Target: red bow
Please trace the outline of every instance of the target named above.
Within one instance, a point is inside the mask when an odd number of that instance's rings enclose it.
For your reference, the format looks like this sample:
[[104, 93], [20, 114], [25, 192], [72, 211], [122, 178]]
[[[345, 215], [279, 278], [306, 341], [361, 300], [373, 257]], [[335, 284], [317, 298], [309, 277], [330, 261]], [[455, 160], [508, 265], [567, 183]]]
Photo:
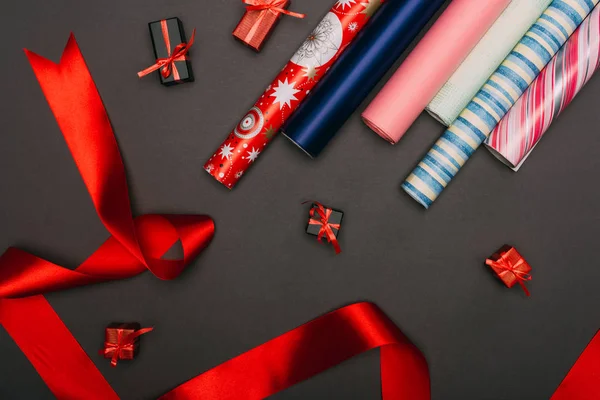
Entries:
[[134, 345], [135, 339], [144, 334], [150, 332], [155, 328], [143, 328], [124, 336], [124, 329], [117, 329], [117, 333], [118, 337], [117, 342], [104, 342], [104, 349], [99, 352], [100, 355], [111, 357], [111, 366], [116, 367], [118, 359], [123, 358], [122, 355], [125, 352], [134, 353]]
[[143, 77], [159, 69], [162, 76], [166, 79], [173, 73], [175, 80], [179, 80], [179, 75], [176, 67], [174, 63], [177, 61], [186, 61], [189, 48], [193, 45], [195, 37], [196, 30], [194, 29], [188, 43], [183, 42], [176, 46], [171, 54], [171, 48], [169, 35], [167, 27], [166, 20], [162, 20], [161, 25], [163, 36], [169, 57], [165, 58], [158, 58], [155, 64], [137, 73], [139, 78]]
[[249, 11], [257, 11], [268, 10], [275, 14], [281, 13], [290, 16], [298, 18], [305, 18], [306, 14], [297, 13], [289, 11], [283, 8], [287, 4], [288, 0], [241, 0], [247, 5], [246, 8]]
[[[321, 226], [317, 239], [320, 241], [324, 236], [327, 241], [333, 245], [337, 254], [341, 253], [341, 249], [336, 236], [332, 229], [340, 230], [340, 224], [333, 224], [329, 223], [329, 219], [333, 211], [332, 209], [326, 208], [321, 204], [317, 202], [313, 202], [316, 207], [311, 208], [310, 213], [311, 218], [309, 222], [310, 225], [317, 225]], [[315, 213], [319, 214], [318, 215], [319, 219], [315, 219]]]
[[525, 260], [517, 251], [514, 247], [509, 246], [505, 246], [490, 258], [486, 260], [486, 264], [490, 266], [507, 287], [512, 288], [517, 282], [522, 287], [527, 296], [531, 296], [525, 285], [526, 280], [531, 282], [532, 278], [530, 274], [531, 268]]

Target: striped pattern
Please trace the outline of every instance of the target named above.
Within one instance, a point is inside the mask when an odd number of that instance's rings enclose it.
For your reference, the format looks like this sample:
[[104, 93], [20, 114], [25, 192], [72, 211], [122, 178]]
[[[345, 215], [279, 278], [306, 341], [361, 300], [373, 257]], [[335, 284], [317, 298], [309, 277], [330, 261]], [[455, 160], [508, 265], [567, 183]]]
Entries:
[[582, 22], [600, 0], [554, 0], [511, 52], [455, 121], [446, 131], [402, 185], [403, 189], [417, 201], [427, 208], [432, 204], [443, 190], [480, 145], [484, 142], [499, 122]]
[[477, 45], [431, 101], [427, 107], [427, 111], [436, 119], [446, 126], [450, 126], [508, 55], [524, 35], [537, 20], [550, 4], [552, 0], [513, 0]]
[[600, 67], [600, 6], [593, 11], [521, 97], [492, 133], [485, 144], [504, 162], [515, 170], [519, 168], [558, 115], [567, 107], [583, 87]]

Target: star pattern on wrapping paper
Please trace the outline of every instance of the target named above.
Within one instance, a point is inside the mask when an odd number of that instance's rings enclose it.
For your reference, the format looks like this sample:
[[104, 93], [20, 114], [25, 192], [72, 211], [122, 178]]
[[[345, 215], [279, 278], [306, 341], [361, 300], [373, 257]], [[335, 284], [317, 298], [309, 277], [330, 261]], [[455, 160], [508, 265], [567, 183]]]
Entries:
[[291, 107], [291, 101], [298, 100], [295, 96], [296, 93], [300, 92], [300, 90], [295, 89], [295, 82], [289, 83], [288, 79], [287, 77], [283, 83], [280, 79], [278, 82], [278, 86], [274, 88], [274, 92], [270, 96], [275, 98], [274, 103], [279, 103], [280, 107], [280, 110], [283, 109], [284, 105]]
[[308, 80], [312, 80], [313, 82], [318, 75], [316, 67], [311, 65], [304, 68], [302, 71], [307, 79]]
[[230, 159], [233, 154], [233, 147], [228, 144], [226, 144], [221, 147], [219, 156], [220, 154], [222, 158], [223, 159]]
[[338, 7], [342, 9], [343, 12], [347, 5], [350, 9], [352, 6], [352, 4], [356, 4], [356, 0], [338, 0], [336, 3], [336, 7]]
[[381, 5], [381, 0], [367, 0], [367, 2], [361, 2], [360, 4], [366, 8], [360, 13], [367, 15], [367, 18], [371, 18]]
[[266, 135], [267, 140], [271, 140], [273, 137], [277, 132], [273, 127], [271, 124], [264, 133], [265, 137]]
[[260, 153], [261, 152], [253, 147], [252, 147], [251, 151], [247, 151], [248, 155], [246, 158], [247, 159], [249, 163], [254, 162], [258, 157]]

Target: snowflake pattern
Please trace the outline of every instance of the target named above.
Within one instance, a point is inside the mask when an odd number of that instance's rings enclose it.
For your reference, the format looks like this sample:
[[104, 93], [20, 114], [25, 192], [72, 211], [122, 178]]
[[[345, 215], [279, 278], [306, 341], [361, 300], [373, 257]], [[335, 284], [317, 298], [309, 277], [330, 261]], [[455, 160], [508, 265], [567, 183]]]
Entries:
[[334, 42], [335, 38], [335, 27], [331, 20], [325, 17], [311, 33], [301, 46], [296, 53], [297, 63], [299, 63], [305, 58], [316, 58], [322, 65], [322, 57], [331, 50], [337, 51], [338, 48]]
[[358, 23], [356, 22], [352, 22], [348, 25], [348, 29], [350, 32], [354, 32], [356, 31], [358, 27]]

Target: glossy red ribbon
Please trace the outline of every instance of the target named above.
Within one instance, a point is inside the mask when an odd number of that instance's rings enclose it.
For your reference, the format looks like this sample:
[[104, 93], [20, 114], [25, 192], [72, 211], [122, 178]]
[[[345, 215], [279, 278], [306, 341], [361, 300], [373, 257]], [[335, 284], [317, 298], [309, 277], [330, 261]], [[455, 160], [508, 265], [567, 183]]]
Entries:
[[116, 367], [119, 359], [123, 359], [122, 352], [127, 352], [134, 353], [134, 345], [135, 339], [144, 334], [151, 332], [155, 328], [143, 328], [124, 336], [124, 329], [117, 328], [117, 343], [111, 342], [104, 342], [104, 349], [98, 353], [106, 358], [111, 358], [111, 366]]
[[[309, 224], [312, 225], [316, 225], [320, 226], [320, 230], [317, 239], [319, 242], [324, 236], [327, 241], [333, 245], [337, 255], [342, 252], [336, 236], [332, 229], [340, 229], [340, 224], [333, 224], [329, 223], [329, 219], [332, 213], [332, 209], [326, 208], [319, 202], [313, 202], [316, 207], [311, 208]], [[315, 213], [318, 214], [318, 218], [315, 217]]]
[[585, 349], [551, 398], [550, 400], [592, 400], [600, 398], [600, 331], [598, 331], [592, 340]]
[[527, 296], [531, 295], [525, 284], [526, 280], [531, 282], [532, 278], [530, 274], [531, 268], [522, 256], [518, 253], [514, 247], [509, 246], [505, 246], [494, 255], [492, 259], [487, 259], [486, 264], [491, 267], [498, 276], [505, 284], [509, 288], [513, 287], [515, 283], [518, 283], [523, 289]]
[[[9, 248], [0, 258], [0, 322], [25, 354], [57, 398], [113, 399], [117, 396], [41, 294], [99, 282], [129, 278], [148, 270], [161, 279], [174, 279], [209, 244], [214, 234], [214, 223], [209, 217], [197, 215], [145, 215], [133, 218], [131, 211], [125, 172], [116, 140], [102, 101], [75, 40], [71, 35], [59, 65], [26, 50], [27, 56], [79, 170], [100, 219], [111, 235], [92, 255], [73, 271], [15, 248]], [[179, 241], [183, 246], [183, 259], [163, 261], [162, 256]]]
[[271, 340], [212, 369], [188, 381], [160, 398], [162, 400], [240, 400], [263, 399], [312, 377], [352, 357], [372, 349], [380, 348], [381, 390], [383, 400], [430, 400], [430, 385], [427, 363], [420, 351], [409, 341], [388, 317], [374, 304], [362, 302], [347, 306], [320, 317]]
[[166, 79], [173, 73], [175, 81], [180, 79], [180, 78], [175, 62], [180, 61], [187, 61], [187, 53], [194, 43], [196, 31], [195, 28], [192, 32], [192, 35], [187, 43], [183, 42], [176, 46], [172, 53], [169, 34], [167, 26], [166, 20], [161, 20], [161, 29], [169, 57], [165, 58], [158, 58], [155, 64], [137, 73], [139, 78], [143, 77], [159, 69], [162, 76]]
[[284, 8], [289, 0], [242, 0], [246, 5], [246, 9], [249, 11], [259, 11], [266, 10], [270, 11], [275, 14], [283, 14], [297, 18], [305, 18], [305, 14], [298, 13], [289, 11]]

